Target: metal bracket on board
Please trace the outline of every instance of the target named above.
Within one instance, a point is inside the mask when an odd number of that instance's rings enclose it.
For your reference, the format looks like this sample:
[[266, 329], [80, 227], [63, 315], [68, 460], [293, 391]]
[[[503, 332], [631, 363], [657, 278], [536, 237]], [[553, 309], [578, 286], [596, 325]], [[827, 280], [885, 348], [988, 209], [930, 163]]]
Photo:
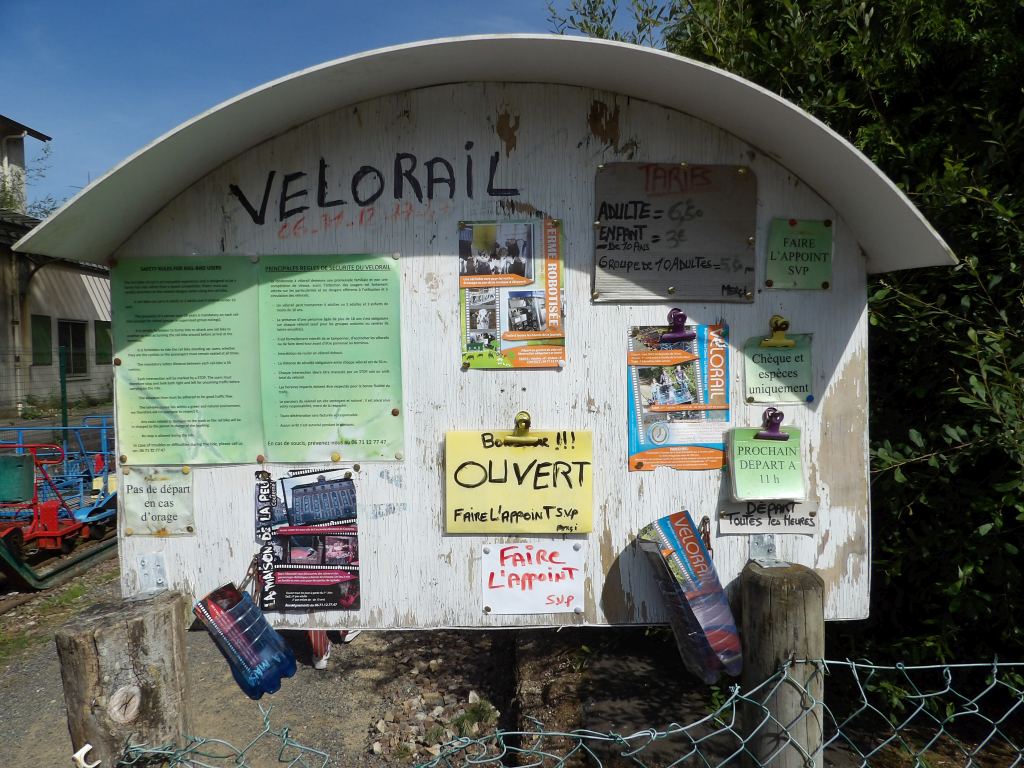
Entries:
[[777, 550], [776, 539], [773, 534], [757, 534], [749, 537], [748, 550], [748, 557], [763, 568], [786, 567], [789, 563], [777, 559]]
[[151, 594], [166, 591], [168, 587], [165, 562], [163, 553], [148, 553], [137, 556], [137, 570], [139, 581], [139, 592]]

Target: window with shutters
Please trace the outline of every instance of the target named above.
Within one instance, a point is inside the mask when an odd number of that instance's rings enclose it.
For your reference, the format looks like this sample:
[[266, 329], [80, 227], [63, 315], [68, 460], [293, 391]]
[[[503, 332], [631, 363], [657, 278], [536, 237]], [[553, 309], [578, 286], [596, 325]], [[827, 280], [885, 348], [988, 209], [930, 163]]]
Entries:
[[86, 336], [87, 338], [87, 323], [83, 321], [58, 320], [58, 347], [66, 350], [66, 369], [67, 375], [84, 375], [88, 373]]
[[101, 366], [110, 365], [112, 361], [112, 346], [111, 323], [108, 321], [94, 320], [94, 336], [95, 362], [97, 366]]
[[52, 350], [52, 324], [50, 316], [32, 314], [31, 319], [31, 350], [32, 366], [48, 366], [52, 364], [53, 355]]

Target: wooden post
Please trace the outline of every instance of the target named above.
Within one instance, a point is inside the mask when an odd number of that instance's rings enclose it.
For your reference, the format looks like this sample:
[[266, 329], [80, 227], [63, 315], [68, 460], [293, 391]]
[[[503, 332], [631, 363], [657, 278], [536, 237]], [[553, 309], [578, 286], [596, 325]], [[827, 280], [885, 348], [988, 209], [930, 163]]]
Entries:
[[148, 598], [96, 605], [63, 626], [55, 633], [73, 752], [90, 743], [93, 749], [85, 756], [89, 765], [101, 759], [103, 767], [116, 765], [127, 742], [157, 746], [183, 743], [185, 735], [192, 731], [187, 692], [187, 672], [185, 650], [185, 615], [189, 605], [180, 593], [165, 592]]
[[757, 691], [752, 690], [773, 677], [785, 662], [792, 659], [820, 660], [824, 658], [824, 633], [823, 580], [812, 570], [804, 566], [765, 567], [750, 561], [740, 575], [743, 654], [742, 686], [744, 694], [763, 705], [745, 704], [741, 717], [751, 765], [775, 768], [819, 768], [824, 764], [822, 755], [809, 759], [821, 746], [823, 738], [822, 702], [823, 694], [823, 669], [817, 664], [808, 663], [792, 665], [788, 671], [789, 678], [780, 683], [771, 683]]

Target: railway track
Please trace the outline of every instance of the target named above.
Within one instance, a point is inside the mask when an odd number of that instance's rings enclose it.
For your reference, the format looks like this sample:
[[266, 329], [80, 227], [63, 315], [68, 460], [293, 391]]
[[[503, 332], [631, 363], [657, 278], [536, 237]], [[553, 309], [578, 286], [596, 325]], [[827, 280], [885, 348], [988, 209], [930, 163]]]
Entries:
[[116, 476], [114, 472], [113, 420], [108, 414], [82, 416], [81, 424], [63, 427], [19, 425], [0, 428], [0, 600], [0, 612], [5, 601], [4, 591], [35, 592], [57, 586], [80, 574], [116, 552]]
[[[83, 542], [67, 555], [23, 562], [15, 557], [0, 543], [0, 573], [3, 579], [0, 585], [0, 615], [33, 598], [41, 591], [55, 587], [85, 572], [98, 563], [115, 556], [117, 552], [117, 538], [112, 530], [105, 539]], [[19, 594], [11, 595], [16, 589]]]

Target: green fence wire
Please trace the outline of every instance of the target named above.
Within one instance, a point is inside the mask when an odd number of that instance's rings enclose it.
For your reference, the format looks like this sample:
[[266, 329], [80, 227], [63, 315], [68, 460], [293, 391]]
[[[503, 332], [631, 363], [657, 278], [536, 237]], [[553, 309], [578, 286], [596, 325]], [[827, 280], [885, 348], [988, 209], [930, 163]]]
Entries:
[[[445, 745], [436, 757], [418, 764], [420, 768], [502, 767], [633, 766], [648, 768], [751, 766], [762, 768], [833, 766], [837, 768], [1011, 768], [1024, 765], [1024, 664], [976, 664], [929, 666], [884, 666], [848, 661], [793, 661], [783, 665], [775, 675], [747, 692], [732, 685], [724, 701], [696, 721], [626, 734], [583, 730], [564, 732], [545, 731], [539, 722], [534, 730], [499, 731], [481, 738], [462, 738]], [[780, 713], [774, 705], [780, 696], [798, 704]]]
[[275, 749], [277, 762], [290, 768], [326, 768], [329, 762], [328, 753], [303, 745], [291, 738], [287, 727], [276, 730], [271, 726], [270, 717], [272, 707], [258, 706], [263, 719], [263, 728], [244, 747], [238, 748], [225, 740], [194, 737], [184, 748], [178, 748], [173, 745], [154, 747], [141, 744], [128, 744], [117, 766], [157, 766], [171, 768], [213, 768], [230, 765], [239, 768], [256, 768], [256, 763], [250, 762], [256, 753]]
[[[880, 666], [864, 662], [791, 660], [761, 684], [743, 692], [734, 684], [709, 706], [707, 715], [686, 724], [676, 723], [626, 734], [587, 730], [549, 731], [537, 720], [526, 730], [500, 730], [477, 738], [463, 737], [430, 749], [434, 755], [417, 768], [517, 767], [548, 768], [635, 766], [645, 768], [752, 766], [764, 768], [1024, 768], [1024, 664], [999, 663], [923, 666]], [[328, 754], [299, 744], [288, 736], [288, 729], [273, 730], [269, 711], [262, 708], [263, 730], [241, 750], [219, 740], [194, 739], [183, 749], [128, 745], [120, 766], [164, 765], [206, 768], [223, 764], [251, 768], [248, 759], [257, 744], [271, 742], [278, 748], [277, 761], [293, 768], [324, 768], [331, 763]], [[366, 752], [355, 762], [368, 765], [408, 765], [414, 761], [374, 756]]]

